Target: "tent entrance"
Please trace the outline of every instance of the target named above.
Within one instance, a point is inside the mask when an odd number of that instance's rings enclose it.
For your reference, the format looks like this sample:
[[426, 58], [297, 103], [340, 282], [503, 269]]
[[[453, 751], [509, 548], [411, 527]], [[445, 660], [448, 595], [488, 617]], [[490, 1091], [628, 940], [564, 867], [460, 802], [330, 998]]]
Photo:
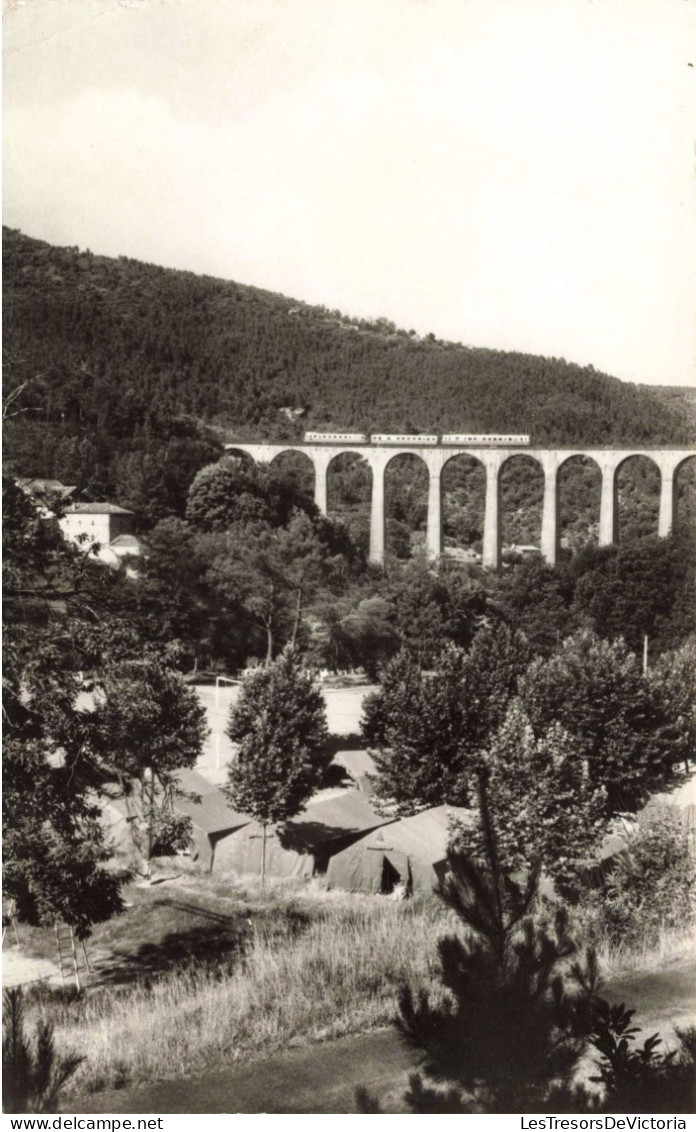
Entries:
[[410, 893], [412, 885], [411, 872], [408, 855], [390, 850], [384, 854], [382, 866], [381, 893], [386, 895], [393, 894], [399, 889], [403, 895]]
[[398, 871], [385, 855], [382, 864], [382, 873], [380, 891], [383, 894], [391, 894], [394, 890], [395, 886], [400, 883], [401, 877]]

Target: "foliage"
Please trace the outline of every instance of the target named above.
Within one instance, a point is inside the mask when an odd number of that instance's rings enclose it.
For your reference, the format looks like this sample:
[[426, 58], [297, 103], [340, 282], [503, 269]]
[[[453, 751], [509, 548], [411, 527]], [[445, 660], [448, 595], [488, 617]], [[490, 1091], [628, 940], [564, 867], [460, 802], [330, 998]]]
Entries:
[[364, 586], [337, 598], [330, 595], [314, 604], [317, 621], [310, 645], [311, 652], [322, 665], [336, 671], [362, 667], [368, 678], [377, 679], [379, 672], [399, 648], [399, 637], [393, 622], [393, 608], [386, 599], [379, 595], [363, 598]]
[[655, 666], [649, 669], [649, 680], [655, 689], [655, 693], [662, 696], [666, 705], [666, 709], [674, 723], [675, 730], [682, 740], [682, 755], [688, 768], [689, 764], [696, 761], [696, 634], [675, 651], [666, 653], [660, 658]]
[[[15, 474], [56, 477], [95, 498], [112, 497], [133, 508], [147, 528], [170, 516], [184, 516], [187, 492], [197, 472], [222, 455], [221, 439], [298, 440], [305, 428], [356, 431], [530, 432], [537, 444], [686, 444], [695, 436], [686, 401], [630, 385], [559, 359], [481, 349], [418, 337], [383, 321], [356, 320], [251, 287], [155, 267], [122, 257], [117, 260], [49, 245], [5, 229], [3, 235], [5, 274], [12, 301], [5, 304], [6, 386], [20, 411], [7, 422], [6, 453]], [[539, 477], [531, 464], [516, 466], [508, 463], [501, 478], [507, 541], [532, 542], [539, 521]], [[482, 534], [481, 503], [472, 503], [479, 470], [446, 469], [444, 530], [465, 545], [477, 544]], [[425, 501], [417, 472], [396, 468], [387, 485], [389, 524], [401, 533], [402, 553], [410, 553], [410, 530], [422, 525]], [[365, 528], [368, 469], [342, 466], [331, 470], [345, 489], [344, 513], [352, 529]], [[586, 471], [569, 460], [567, 493], [580, 519], [574, 542], [596, 522], [596, 505]], [[635, 490], [622, 489], [622, 513], [631, 511], [631, 530], [645, 531], [646, 501], [653, 505], [658, 488], [654, 472], [632, 476]]]
[[301, 508], [313, 516], [317, 514], [314, 504], [297, 490], [292, 480], [285, 478], [273, 468], [266, 465], [259, 465], [233, 457], [228, 457], [201, 469], [194, 478], [188, 493], [186, 517], [197, 529], [210, 531], [225, 530], [237, 524], [252, 528], [258, 524], [278, 528], [286, 525], [292, 511]]
[[23, 993], [20, 987], [3, 991], [3, 1041], [2, 1046], [3, 1112], [8, 1113], [51, 1113], [56, 1111], [58, 1096], [85, 1058], [77, 1055], [60, 1056], [56, 1053], [52, 1024], [44, 1020], [38, 1021], [34, 1046], [31, 1045], [25, 1034]]
[[133, 586], [132, 603], [142, 633], [148, 640], [160, 642], [162, 647], [175, 646], [177, 663], [188, 669], [218, 666], [227, 671], [242, 667], [248, 651], [253, 651], [255, 644], [244, 621], [240, 595], [227, 587], [221, 592], [214, 566], [217, 556], [226, 554], [226, 536], [202, 536], [183, 519], [169, 518], [158, 523], [144, 538], [144, 554], [139, 563], [137, 586]]
[[492, 583], [492, 597], [510, 624], [525, 635], [533, 652], [538, 655], [550, 655], [558, 646], [560, 641], [577, 627], [577, 620], [571, 608], [573, 588], [564, 569], [551, 567], [539, 559], [535, 558], [524, 561], [499, 575]]
[[403, 647], [412, 653], [422, 667], [428, 668], [436, 662], [445, 641], [449, 640], [459, 647], [469, 647], [486, 613], [486, 599], [482, 587], [473, 583], [459, 571], [442, 568], [434, 570], [431, 562], [421, 557], [390, 571], [381, 592], [393, 609], [394, 626]]
[[663, 1043], [658, 1033], [648, 1037], [640, 1048], [633, 1043], [640, 1028], [631, 1024], [635, 1010], [626, 1010], [624, 1005], [610, 1006], [605, 1000], [596, 999], [593, 1004], [593, 1021], [589, 1042], [601, 1056], [597, 1064], [598, 1074], [590, 1079], [603, 1087], [602, 1112], [676, 1113], [693, 1113], [696, 1100], [696, 1027], [675, 1031], [680, 1046], [669, 1052], [658, 1052], [657, 1047]]
[[98, 808], [89, 792], [90, 779], [105, 754], [93, 730], [93, 718], [79, 698], [91, 685], [91, 673], [118, 652], [124, 635], [117, 617], [106, 615], [113, 598], [111, 572], [92, 564], [86, 555], [68, 546], [12, 480], [3, 481], [4, 524], [3, 529], [3, 704], [4, 726], [3, 761], [4, 893], [14, 901], [18, 918], [35, 924], [61, 917], [74, 926], [79, 937], [89, 934], [90, 926], [119, 910], [122, 875], [105, 868], [110, 854], [98, 822]]
[[331, 760], [327, 746], [328, 734], [323, 697], [315, 685], [312, 673], [303, 667], [295, 651], [287, 647], [278, 659], [246, 677], [238, 702], [232, 708], [227, 733], [232, 742], [239, 743], [239, 750], [229, 768], [226, 791], [233, 806], [251, 815], [264, 826], [264, 873], [265, 869], [265, 827], [270, 823], [282, 822], [295, 816], [305, 805], [319, 784]]
[[426, 1054], [422, 1071], [438, 1085], [447, 1085], [447, 1092], [425, 1083], [420, 1073], [412, 1075], [406, 1099], [413, 1112], [524, 1112], [567, 1111], [572, 1092], [571, 1081], [584, 1046], [589, 1007], [597, 977], [594, 953], [588, 952], [584, 965], [573, 961], [568, 978], [568, 966], [576, 952], [563, 907], [559, 905], [552, 922], [544, 925], [532, 915], [538, 894], [538, 869], [531, 870], [523, 890], [507, 879], [499, 864], [495, 834], [490, 822], [486, 821], [486, 863], [476, 866], [465, 853], [449, 852], [450, 874], [443, 894], [469, 933], [446, 936], [438, 944], [441, 979], [447, 992], [442, 1005], [433, 1005], [423, 990], [415, 1000], [408, 985], [401, 991], [399, 1027], [409, 1043]]
[[365, 700], [362, 731], [366, 744], [371, 747], [378, 773], [375, 779], [375, 788], [379, 798], [394, 805], [398, 813], [412, 814], [424, 806], [440, 804], [445, 801], [458, 805], [466, 804], [469, 792], [466, 706], [462, 698], [462, 685], [465, 655], [453, 647], [442, 654], [435, 674], [424, 674], [410, 653], [402, 651], [385, 667], [380, 689]]
[[648, 635], [651, 652], [657, 655], [696, 630], [696, 534], [688, 527], [682, 527], [663, 540], [654, 536], [620, 542], [618, 547], [584, 559], [589, 568], [583, 571], [575, 586], [573, 607], [575, 615], [604, 637], [610, 639], [624, 638], [629, 646], [636, 651], [642, 650], [644, 636]]
[[177, 786], [177, 771], [195, 766], [208, 731], [204, 711], [193, 689], [189, 688], [170, 664], [168, 654], [148, 649], [142, 657], [126, 659], [112, 665], [105, 674], [94, 714], [94, 723], [104, 749], [111, 751], [110, 776], [133, 805], [130, 821], [134, 841], [142, 856], [147, 874], [156, 849], [163, 851], [185, 844], [190, 831], [173, 813], [173, 800], [183, 792]]
[[[576, 743], [559, 724], [553, 722], [546, 733], [536, 738], [519, 701], [512, 701], [502, 725], [480, 757], [478, 772], [485, 780], [487, 802], [497, 835], [497, 848], [500, 865], [508, 875], [531, 869], [536, 862], [561, 888], [577, 885], [578, 866], [591, 856], [601, 840], [606, 823], [603, 819], [605, 802], [604, 791], [591, 783], [582, 760], [577, 757]], [[474, 794], [476, 824], [453, 822], [454, 842], [458, 850], [480, 863], [486, 858], [486, 838], [482, 815]]]
[[443, 651], [432, 672], [421, 671], [411, 653], [402, 652], [384, 668], [380, 689], [365, 700], [362, 729], [365, 742], [373, 749], [377, 767], [376, 788], [380, 798], [394, 804], [399, 813], [412, 813], [426, 805], [469, 805], [472, 778], [481, 752], [500, 725], [530, 655], [524, 639], [500, 624], [480, 629], [468, 652], [451, 646]]
[[520, 696], [536, 735], [544, 734], [553, 722], [559, 723], [576, 740], [578, 757], [586, 760], [591, 782], [606, 789], [608, 813], [636, 808], [645, 797], [651, 783], [664, 782], [676, 762], [683, 757], [684, 734], [679, 732], [675, 743], [674, 721], [663, 696], [643, 675], [638, 660], [622, 640], [607, 643], [585, 629], [568, 638], [551, 658], [534, 660], [520, 682]]
[[587, 930], [597, 937], [604, 937], [614, 944], [653, 946], [658, 942], [662, 932], [674, 928], [683, 929], [696, 921], [696, 865], [691, 844], [692, 837], [685, 816], [674, 806], [650, 805], [642, 815], [639, 823], [632, 832], [626, 834], [627, 846], [616, 858], [600, 889], [587, 893], [583, 902]]

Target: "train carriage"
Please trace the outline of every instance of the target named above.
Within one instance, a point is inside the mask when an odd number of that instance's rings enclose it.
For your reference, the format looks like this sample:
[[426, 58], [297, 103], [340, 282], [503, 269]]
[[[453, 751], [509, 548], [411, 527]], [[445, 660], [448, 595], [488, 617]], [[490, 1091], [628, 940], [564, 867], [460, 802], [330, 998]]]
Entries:
[[373, 445], [393, 445], [410, 447], [417, 446], [433, 446], [438, 444], [438, 436], [430, 434], [372, 434], [370, 440]]
[[307, 432], [304, 435], [304, 443], [311, 443], [367, 444], [367, 437], [365, 434], [331, 433]]
[[447, 445], [465, 445], [520, 446], [529, 445], [530, 439], [529, 434], [444, 434], [441, 443]]

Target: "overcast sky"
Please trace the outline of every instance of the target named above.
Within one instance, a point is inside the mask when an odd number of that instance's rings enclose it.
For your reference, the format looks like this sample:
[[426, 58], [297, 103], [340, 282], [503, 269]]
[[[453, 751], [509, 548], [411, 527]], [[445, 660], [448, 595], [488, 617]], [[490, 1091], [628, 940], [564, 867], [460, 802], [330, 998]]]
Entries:
[[696, 386], [696, 196], [694, 189], [696, 14], [695, 0], [31, 0], [7, 5], [4, 22], [5, 145], [4, 222], [38, 238], [234, 279], [360, 316], [387, 317], [403, 327], [465, 343], [563, 357], [634, 381]]

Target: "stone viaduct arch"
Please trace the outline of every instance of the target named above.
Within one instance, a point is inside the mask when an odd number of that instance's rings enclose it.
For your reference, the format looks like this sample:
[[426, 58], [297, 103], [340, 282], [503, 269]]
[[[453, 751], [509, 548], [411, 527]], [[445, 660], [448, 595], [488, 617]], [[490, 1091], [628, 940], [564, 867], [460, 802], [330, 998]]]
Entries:
[[497, 569], [500, 564], [501, 545], [500, 500], [500, 471], [507, 460], [516, 455], [528, 456], [540, 463], [544, 476], [544, 489], [540, 554], [552, 566], [558, 559], [560, 518], [559, 511], [558, 471], [570, 457], [584, 457], [596, 462], [601, 474], [599, 546], [610, 545], [617, 541], [618, 517], [617, 474], [621, 465], [632, 456], [645, 456], [657, 464], [661, 477], [658, 537], [667, 537], [674, 522], [676, 476], [681, 465], [696, 454], [696, 448], [601, 448], [595, 447], [565, 448], [509, 447], [389, 445], [351, 444], [251, 444], [242, 442], [226, 445], [227, 452], [244, 452], [258, 462], [268, 463], [285, 451], [299, 451], [308, 456], [315, 470], [315, 503], [322, 513], [327, 514], [327, 476], [329, 465], [338, 454], [353, 453], [365, 459], [372, 472], [369, 558], [374, 563], [383, 564], [385, 553], [385, 518], [384, 477], [387, 466], [396, 455], [410, 454], [420, 457], [428, 467], [429, 481], [426, 545], [428, 553], [434, 560], [442, 556], [442, 472], [448, 461], [457, 455], [467, 455], [481, 462], [485, 470], [486, 486], [482, 563], [488, 568]]

